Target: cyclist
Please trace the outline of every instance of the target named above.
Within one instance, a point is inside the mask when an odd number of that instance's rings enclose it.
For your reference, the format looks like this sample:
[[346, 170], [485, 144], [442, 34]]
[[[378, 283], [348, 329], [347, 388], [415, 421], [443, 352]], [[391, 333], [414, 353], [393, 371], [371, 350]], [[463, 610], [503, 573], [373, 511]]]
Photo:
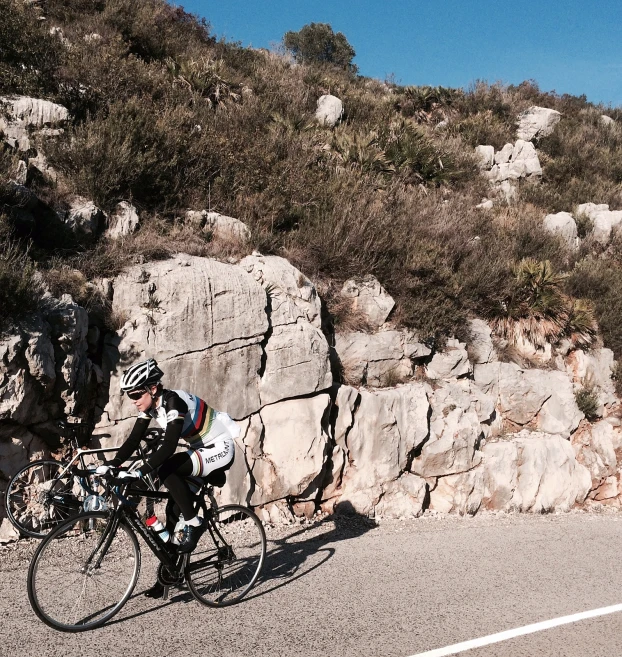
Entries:
[[[178, 549], [181, 553], [192, 552], [203, 532], [202, 519], [195, 513], [192, 493], [185, 477], [196, 476], [205, 477], [213, 471], [231, 465], [235, 454], [234, 439], [239, 433], [238, 425], [225, 413], [216, 411], [200, 398], [186, 391], [164, 389], [162, 382], [163, 373], [154, 358], [133, 365], [123, 373], [120, 384], [121, 394], [126, 393], [140, 413], [130, 434], [119, 450], [115, 458], [107, 465], [98, 467], [97, 473], [106, 473], [110, 466], [118, 467], [132, 455], [145, 435], [152, 418], [166, 431], [157, 449], [138, 470], [121, 472], [119, 477], [142, 477], [157, 469], [160, 480], [166, 486], [184, 518], [185, 523]], [[186, 452], [175, 453], [181, 437], [185, 440], [190, 448]]]

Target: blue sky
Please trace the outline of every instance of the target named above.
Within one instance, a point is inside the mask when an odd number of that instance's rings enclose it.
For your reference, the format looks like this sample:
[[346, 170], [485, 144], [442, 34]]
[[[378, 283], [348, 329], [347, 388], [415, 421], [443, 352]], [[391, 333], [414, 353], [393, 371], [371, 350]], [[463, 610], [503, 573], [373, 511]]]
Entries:
[[614, 106], [622, 106], [622, 0], [522, 0], [516, 3], [494, 0], [357, 0], [196, 0], [178, 1], [185, 9], [204, 17], [211, 23], [213, 34], [256, 47], [268, 47], [280, 42], [285, 31], [298, 29], [311, 22], [329, 22], [334, 30], [343, 32], [357, 53], [354, 60], [362, 75], [383, 79], [391, 75], [401, 84], [465, 87], [477, 79], [517, 84], [526, 79], [536, 80], [542, 90], [588, 96], [588, 100]]

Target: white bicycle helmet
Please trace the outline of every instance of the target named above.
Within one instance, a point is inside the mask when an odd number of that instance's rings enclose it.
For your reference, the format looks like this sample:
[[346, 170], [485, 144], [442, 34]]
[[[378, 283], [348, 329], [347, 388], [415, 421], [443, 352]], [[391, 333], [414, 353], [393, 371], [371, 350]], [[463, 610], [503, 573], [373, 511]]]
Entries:
[[124, 372], [121, 378], [120, 386], [121, 392], [130, 392], [136, 390], [144, 389], [149, 386], [156, 385], [160, 382], [164, 374], [154, 359], [150, 359], [143, 361], [132, 366]]

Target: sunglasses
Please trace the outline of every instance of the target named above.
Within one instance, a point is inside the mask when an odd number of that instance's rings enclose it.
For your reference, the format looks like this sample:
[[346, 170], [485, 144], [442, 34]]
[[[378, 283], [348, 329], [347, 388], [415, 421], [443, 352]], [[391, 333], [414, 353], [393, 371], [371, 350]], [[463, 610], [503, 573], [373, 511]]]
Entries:
[[145, 395], [147, 391], [143, 389], [144, 390], [136, 391], [132, 391], [127, 393], [128, 398], [131, 400], [138, 400], [142, 398]]

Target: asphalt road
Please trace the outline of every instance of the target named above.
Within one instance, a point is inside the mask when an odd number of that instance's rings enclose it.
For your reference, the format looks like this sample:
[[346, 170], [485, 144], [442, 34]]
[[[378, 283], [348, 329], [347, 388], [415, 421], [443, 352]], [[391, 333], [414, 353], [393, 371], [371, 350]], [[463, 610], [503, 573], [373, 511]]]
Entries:
[[[269, 552], [264, 580], [237, 606], [215, 610], [201, 606], [184, 590], [177, 590], [167, 602], [146, 600], [140, 593], [152, 583], [155, 565], [143, 545], [143, 568], [136, 592], [118, 616], [101, 629], [74, 635], [58, 633], [42, 624], [30, 609], [26, 592], [26, 573], [33, 542], [0, 549], [0, 656], [42, 657], [108, 655], [112, 657], [184, 657], [188, 655], [215, 655], [367, 657], [371, 656], [404, 657], [540, 621], [622, 603], [622, 573], [619, 567], [622, 542], [622, 514], [575, 513], [549, 516], [484, 516], [472, 518], [424, 518], [414, 521], [386, 521], [376, 526], [365, 520], [345, 519], [283, 529], [268, 529]], [[460, 653], [469, 657], [514, 657], [519, 656], [608, 657], [622, 654], [622, 613], [615, 613]]]

